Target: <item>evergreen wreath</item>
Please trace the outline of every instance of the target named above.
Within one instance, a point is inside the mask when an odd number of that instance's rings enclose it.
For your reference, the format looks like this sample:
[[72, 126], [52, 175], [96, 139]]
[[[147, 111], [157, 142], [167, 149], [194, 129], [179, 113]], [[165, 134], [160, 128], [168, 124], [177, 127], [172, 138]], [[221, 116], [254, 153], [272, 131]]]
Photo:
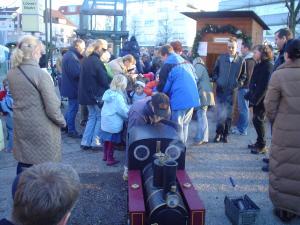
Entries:
[[250, 36], [245, 35], [242, 31], [231, 25], [228, 25], [222, 26], [210, 24], [206, 24], [201, 30], [197, 31], [196, 36], [194, 40], [192, 51], [192, 57], [195, 58], [199, 56], [198, 52], [199, 43], [204, 35], [210, 33], [228, 33], [234, 35], [236, 38], [241, 39], [245, 42], [250, 43], [251, 43], [252, 39]]

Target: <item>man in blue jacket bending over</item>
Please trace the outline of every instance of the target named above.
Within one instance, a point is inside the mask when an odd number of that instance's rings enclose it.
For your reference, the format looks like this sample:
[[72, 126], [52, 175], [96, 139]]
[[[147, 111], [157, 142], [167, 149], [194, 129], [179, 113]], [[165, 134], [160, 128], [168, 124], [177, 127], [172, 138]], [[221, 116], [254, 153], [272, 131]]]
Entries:
[[174, 52], [173, 48], [169, 45], [163, 45], [160, 50], [160, 54], [164, 62], [164, 63], [159, 74], [160, 80], [157, 89], [165, 93], [169, 96], [170, 100], [171, 112], [171, 120], [178, 123], [180, 128], [180, 136], [183, 142], [186, 143], [188, 136], [188, 127], [192, 117], [194, 107], [198, 107], [200, 105], [200, 101], [196, 84], [193, 66], [190, 63]]

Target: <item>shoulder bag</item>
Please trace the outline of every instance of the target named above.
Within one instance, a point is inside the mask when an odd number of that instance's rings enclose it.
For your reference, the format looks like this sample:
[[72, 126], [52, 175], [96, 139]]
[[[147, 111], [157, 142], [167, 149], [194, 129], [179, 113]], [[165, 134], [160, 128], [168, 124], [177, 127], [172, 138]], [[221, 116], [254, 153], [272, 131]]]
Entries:
[[40, 92], [38, 88], [37, 87], [27, 75], [24, 71], [20, 66], [16, 67], [19, 69], [24, 76], [31, 84], [38, 92], [40, 95]]

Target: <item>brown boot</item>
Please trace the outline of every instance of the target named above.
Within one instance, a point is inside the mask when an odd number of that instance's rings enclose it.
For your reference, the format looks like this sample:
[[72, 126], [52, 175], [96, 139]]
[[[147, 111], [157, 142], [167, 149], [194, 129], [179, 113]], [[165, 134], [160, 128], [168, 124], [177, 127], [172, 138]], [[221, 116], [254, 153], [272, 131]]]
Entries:
[[112, 142], [107, 142], [107, 165], [110, 166], [114, 165], [118, 163], [119, 163], [119, 161], [114, 159], [114, 151], [112, 146]]

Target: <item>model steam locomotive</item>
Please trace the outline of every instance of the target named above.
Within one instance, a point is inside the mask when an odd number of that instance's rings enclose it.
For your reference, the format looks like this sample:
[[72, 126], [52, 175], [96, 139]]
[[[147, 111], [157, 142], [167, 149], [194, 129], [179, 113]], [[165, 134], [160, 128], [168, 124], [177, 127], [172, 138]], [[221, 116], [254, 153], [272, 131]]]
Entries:
[[153, 126], [139, 126], [132, 129], [128, 135], [128, 199], [129, 221], [129, 225], [204, 225], [205, 217], [205, 210], [202, 202], [192, 184], [189, 177], [185, 171], [185, 161], [186, 147], [180, 140], [178, 135], [175, 129], [167, 125], [162, 124], [158, 124]]

